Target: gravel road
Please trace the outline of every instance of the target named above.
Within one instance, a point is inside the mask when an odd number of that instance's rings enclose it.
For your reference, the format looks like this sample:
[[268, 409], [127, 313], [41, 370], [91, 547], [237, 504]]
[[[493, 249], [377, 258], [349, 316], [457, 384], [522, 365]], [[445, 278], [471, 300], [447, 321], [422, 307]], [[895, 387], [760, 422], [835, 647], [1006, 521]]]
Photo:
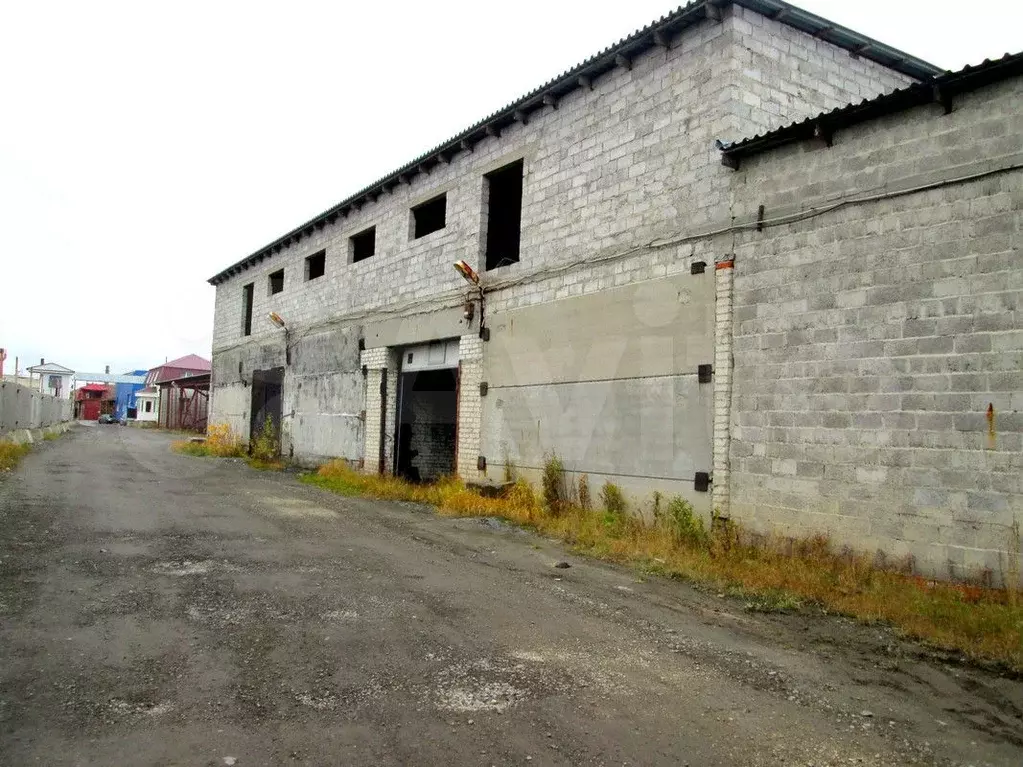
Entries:
[[42, 444], [0, 486], [0, 765], [672, 765], [1023, 765], [1023, 683], [925, 652], [883, 630], [832, 617], [749, 612], [742, 602], [572, 555], [558, 544], [491, 520], [448, 520], [419, 507], [338, 497], [300, 484], [291, 473], [260, 473], [236, 461], [197, 459], [170, 453], [168, 435], [119, 426], [80, 426], [58, 441]]

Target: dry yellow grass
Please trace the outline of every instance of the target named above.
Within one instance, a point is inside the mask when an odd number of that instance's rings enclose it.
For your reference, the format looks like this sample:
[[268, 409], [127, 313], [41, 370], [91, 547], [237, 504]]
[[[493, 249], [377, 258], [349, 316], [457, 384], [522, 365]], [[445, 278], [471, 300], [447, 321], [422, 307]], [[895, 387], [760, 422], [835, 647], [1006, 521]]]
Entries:
[[13, 470], [24, 456], [30, 452], [30, 445], [26, 444], [19, 444], [0, 439], [0, 472], [4, 472]]
[[567, 542], [581, 552], [723, 589], [742, 596], [752, 610], [783, 610], [811, 604], [864, 621], [889, 623], [903, 634], [945, 650], [957, 651], [974, 660], [993, 661], [1019, 672], [1023, 671], [1023, 612], [1015, 591], [957, 584], [929, 582], [908, 573], [876, 567], [868, 557], [833, 552], [826, 538], [756, 540], [734, 527], [712, 533], [702, 543], [680, 542], [672, 531], [659, 524], [645, 524], [642, 520], [566, 505], [551, 514], [529, 484], [519, 482], [502, 498], [486, 498], [451, 478], [432, 485], [414, 485], [392, 477], [361, 474], [337, 460], [304, 477], [304, 481], [341, 494], [433, 505], [448, 516], [497, 516]]
[[270, 440], [265, 434], [258, 437], [251, 453], [241, 438], [226, 424], [215, 424], [208, 427], [207, 434], [204, 442], [194, 442], [190, 440], [178, 440], [173, 442], [171, 448], [176, 452], [197, 457], [243, 457], [251, 467], [261, 470], [282, 470], [286, 465], [277, 457]]

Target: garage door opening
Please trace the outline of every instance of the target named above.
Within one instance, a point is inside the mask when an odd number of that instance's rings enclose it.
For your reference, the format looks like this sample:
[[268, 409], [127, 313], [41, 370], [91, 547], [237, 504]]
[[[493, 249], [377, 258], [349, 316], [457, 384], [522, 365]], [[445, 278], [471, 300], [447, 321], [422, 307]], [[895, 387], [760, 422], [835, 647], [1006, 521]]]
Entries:
[[437, 343], [405, 350], [402, 356], [403, 366], [399, 381], [397, 424], [394, 474], [414, 482], [430, 482], [455, 472], [458, 376], [457, 361], [457, 341]]
[[250, 417], [250, 442], [262, 436], [267, 436], [272, 442], [278, 454], [280, 451], [280, 433], [282, 414], [282, 392], [284, 373], [284, 367], [253, 371], [252, 378]]

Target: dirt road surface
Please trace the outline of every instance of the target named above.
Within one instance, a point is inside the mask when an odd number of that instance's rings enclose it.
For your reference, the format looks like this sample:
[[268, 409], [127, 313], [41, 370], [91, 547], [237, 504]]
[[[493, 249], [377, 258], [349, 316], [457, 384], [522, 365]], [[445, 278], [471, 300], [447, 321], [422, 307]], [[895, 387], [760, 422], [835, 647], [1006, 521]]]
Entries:
[[126, 427], [83, 426], [57, 441], [41, 445], [0, 486], [0, 764], [5, 765], [636, 765], [1023, 765], [1023, 683], [923, 653], [885, 631], [830, 617], [750, 613], [742, 602], [572, 555], [558, 544], [491, 520], [449, 520], [418, 507], [342, 498], [299, 484], [293, 474], [260, 473], [238, 462], [190, 458], [169, 452], [169, 436]]

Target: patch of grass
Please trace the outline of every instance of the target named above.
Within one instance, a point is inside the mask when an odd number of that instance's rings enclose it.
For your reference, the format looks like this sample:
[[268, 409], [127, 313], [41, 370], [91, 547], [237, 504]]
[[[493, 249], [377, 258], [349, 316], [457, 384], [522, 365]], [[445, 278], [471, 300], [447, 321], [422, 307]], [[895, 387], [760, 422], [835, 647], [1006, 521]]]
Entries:
[[180, 440], [172, 443], [172, 448], [175, 452], [196, 457], [207, 457], [215, 455], [204, 442], [194, 442], [187, 440]]
[[53, 441], [59, 439], [61, 435], [60, 432], [46, 431], [43, 435], [43, 439], [46, 441]]
[[205, 441], [180, 440], [172, 442], [171, 448], [176, 452], [196, 457], [237, 457], [244, 458], [250, 467], [265, 471], [280, 471], [287, 465], [280, 459], [279, 452], [265, 428], [253, 441], [252, 449], [247, 449], [243, 441], [225, 423], [209, 426]]
[[684, 499], [672, 498], [651, 525], [627, 512], [621, 490], [608, 483], [601, 492], [602, 509], [591, 510], [567, 503], [555, 515], [527, 482], [517, 481], [502, 498], [486, 498], [452, 477], [431, 485], [411, 484], [393, 477], [361, 474], [342, 461], [334, 461], [301, 480], [340, 494], [434, 505], [443, 515], [501, 517], [568, 543], [581, 553], [636, 566], [642, 571], [709, 585], [741, 600], [747, 610], [762, 612], [792, 611], [811, 604], [870, 623], [881, 622], [892, 625], [902, 634], [977, 660], [995, 661], [1023, 673], [1023, 610], [1015, 590], [930, 581], [898, 570], [879, 567], [867, 556], [835, 551], [825, 536], [797, 540], [752, 535], [731, 521], [716, 517], [709, 532]]
[[769, 589], [761, 591], [752, 591], [746, 588], [737, 586], [729, 586], [725, 592], [727, 596], [738, 599], [743, 602], [744, 609], [750, 612], [765, 613], [792, 612], [797, 611], [803, 607], [803, 602], [791, 593], [775, 589]]
[[0, 441], [0, 472], [8, 472], [14, 469], [22, 459], [30, 452], [31, 448], [30, 444], [21, 444], [5, 441]]

